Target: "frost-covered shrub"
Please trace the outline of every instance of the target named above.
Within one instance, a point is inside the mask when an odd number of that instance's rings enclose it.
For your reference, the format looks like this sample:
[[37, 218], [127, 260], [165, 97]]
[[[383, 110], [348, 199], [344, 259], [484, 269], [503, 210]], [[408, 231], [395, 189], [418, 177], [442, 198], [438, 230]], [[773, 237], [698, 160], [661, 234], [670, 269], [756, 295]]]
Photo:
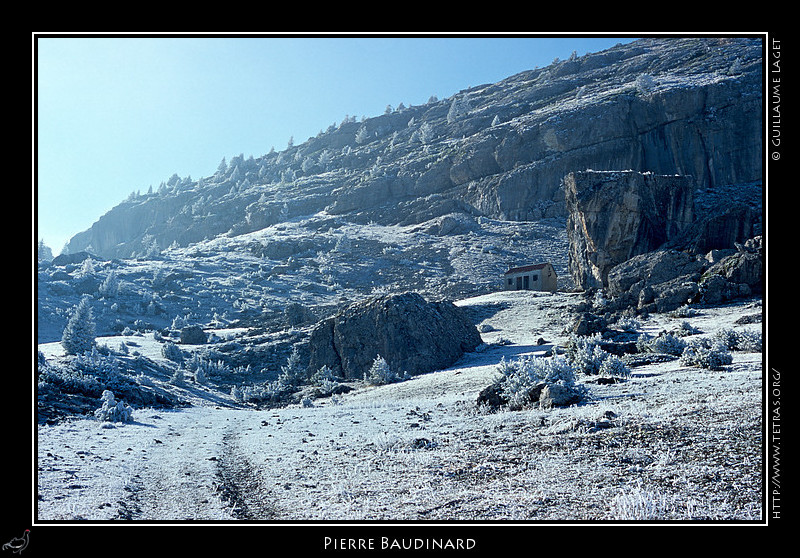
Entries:
[[278, 378], [278, 381], [287, 386], [296, 386], [306, 382], [308, 378], [306, 368], [302, 366], [299, 352], [295, 346], [287, 360], [286, 364], [281, 367], [281, 371]]
[[621, 319], [617, 322], [617, 326], [622, 330], [628, 332], [635, 332], [641, 328], [641, 322], [634, 318], [630, 317], [626, 317]]
[[698, 314], [697, 310], [692, 308], [687, 305], [684, 305], [669, 313], [668, 315], [672, 317], [679, 318], [687, 318], [696, 316]]
[[548, 386], [558, 386], [565, 389], [573, 396], [573, 400], [583, 399], [586, 395], [586, 387], [575, 383], [575, 370], [565, 357], [557, 356], [548, 358], [542, 357], [531, 356], [520, 358], [510, 362], [503, 359], [498, 366], [498, 371], [501, 375], [497, 382], [501, 393], [511, 409], [521, 409], [538, 403], [542, 391]]
[[603, 359], [599, 369], [599, 374], [604, 377], [622, 378], [626, 378], [630, 376], [630, 369], [624, 361], [615, 355], [609, 355], [607, 358]]
[[207, 385], [209, 377], [204, 367], [198, 367], [194, 372], [195, 382], [201, 385]]
[[755, 331], [738, 331], [728, 328], [724, 328], [715, 333], [712, 337], [712, 342], [720, 343], [726, 348], [731, 351], [758, 352], [762, 352], [762, 333]]
[[763, 352], [763, 336], [761, 332], [755, 331], [743, 331], [737, 333], [737, 342], [735, 350], [746, 352]]
[[37, 370], [37, 388], [40, 393], [53, 390], [63, 393], [82, 395], [92, 397], [99, 397], [103, 390], [103, 386], [97, 378], [92, 375], [81, 372], [69, 366], [57, 365], [52, 365], [43, 360], [39, 360]]
[[572, 335], [567, 346], [566, 354], [568, 359], [572, 364], [576, 373], [587, 375], [595, 375], [599, 373], [600, 366], [608, 354], [599, 347], [600, 335], [596, 334], [591, 336], [582, 336]]
[[400, 380], [401, 379], [399, 375], [393, 371], [385, 359], [378, 354], [369, 370], [365, 372], [364, 379], [367, 382], [373, 385], [382, 385], [392, 383]]
[[677, 336], [671, 333], [665, 333], [661, 332], [656, 338], [651, 338], [645, 335], [640, 336], [637, 342], [637, 349], [641, 352], [645, 352], [665, 354], [680, 356], [683, 352], [686, 346], [686, 342], [681, 339]]
[[62, 334], [61, 344], [67, 355], [77, 355], [91, 350], [95, 343], [95, 323], [88, 296], [84, 296], [81, 300], [71, 315], [65, 328]]
[[331, 368], [325, 365], [312, 375], [310, 382], [312, 385], [317, 386], [318, 390], [323, 397], [334, 393], [340, 385], [340, 378], [335, 374]]
[[101, 394], [102, 405], [94, 413], [95, 417], [99, 420], [107, 422], [131, 422], [133, 419], [133, 409], [128, 405], [121, 401], [117, 402], [112, 391], [106, 390]]
[[169, 382], [173, 385], [181, 387], [186, 385], [184, 370], [182, 367], [177, 367], [174, 372]]
[[325, 365], [312, 375], [310, 379], [312, 384], [317, 385], [325, 381], [336, 381], [339, 379], [330, 367]]
[[714, 333], [711, 337], [711, 342], [719, 344], [730, 350], [734, 350], [737, 343], [737, 336], [734, 330], [727, 328], [723, 328]]
[[686, 346], [680, 358], [680, 362], [684, 365], [704, 368], [712, 370], [721, 370], [724, 366], [732, 363], [732, 357], [724, 344], [718, 341], [703, 340], [699, 340], [691, 343]]
[[161, 350], [162, 357], [171, 361], [181, 363], [184, 359], [184, 354], [182, 350], [175, 344], [168, 341], [162, 345]]
[[98, 291], [100, 295], [106, 298], [113, 298], [119, 293], [120, 283], [117, 273], [112, 270], [99, 287]]
[[221, 360], [216, 360], [204, 357], [193, 353], [190, 358], [185, 360], [184, 365], [186, 369], [195, 373], [195, 378], [198, 383], [205, 383], [209, 378], [230, 372], [228, 366]]
[[97, 347], [93, 347], [91, 351], [75, 356], [70, 362], [68, 366], [78, 373], [96, 378], [101, 385], [108, 389], [112, 389], [121, 388], [130, 382], [122, 377], [122, 373], [126, 368], [121, 360], [114, 355], [110, 354], [106, 355]]
[[253, 386], [244, 386], [232, 389], [231, 394], [237, 401], [247, 403], [279, 403], [284, 399], [292, 392], [292, 388], [277, 380], [270, 382], [266, 382], [262, 384]]
[[688, 323], [690, 322], [683, 320], [674, 333], [679, 337], [683, 337], [695, 335], [702, 333], [699, 329], [692, 326]]
[[172, 322], [171, 329], [174, 330], [180, 330], [187, 325], [187, 319], [177, 314]]
[[609, 299], [602, 290], [597, 290], [592, 297], [592, 305], [595, 311], [602, 313], [606, 311], [613, 300]]
[[567, 349], [567, 357], [571, 363], [576, 373], [587, 375], [601, 375], [609, 377], [628, 377], [630, 372], [627, 365], [618, 357], [602, 349], [599, 344], [601, 338], [599, 334], [591, 336], [572, 336]]

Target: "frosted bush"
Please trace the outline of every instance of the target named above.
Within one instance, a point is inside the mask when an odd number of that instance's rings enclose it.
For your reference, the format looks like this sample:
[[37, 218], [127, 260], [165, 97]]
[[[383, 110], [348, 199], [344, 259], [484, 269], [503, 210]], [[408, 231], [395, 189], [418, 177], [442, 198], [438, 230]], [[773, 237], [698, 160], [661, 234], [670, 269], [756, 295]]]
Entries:
[[338, 378], [330, 367], [324, 364], [318, 371], [313, 374], [311, 378], [311, 382], [316, 385], [321, 384], [326, 381], [336, 382]]
[[333, 394], [341, 384], [336, 381], [326, 379], [319, 383], [317, 387], [321, 395], [325, 396]]
[[675, 335], [670, 333], [660, 333], [656, 338], [650, 338], [644, 335], [640, 336], [637, 342], [637, 349], [641, 352], [645, 352], [665, 354], [680, 356], [683, 352], [687, 343]]
[[634, 318], [628, 317], [618, 320], [617, 326], [622, 330], [628, 332], [635, 332], [641, 328], [641, 322]]
[[704, 368], [712, 370], [721, 370], [724, 366], [732, 363], [732, 357], [723, 343], [705, 340], [701, 340], [687, 345], [680, 358], [680, 362], [684, 365]]
[[763, 343], [761, 332], [753, 331], [736, 331], [732, 329], [726, 328], [718, 331], [712, 338], [712, 341], [720, 344], [729, 350], [733, 351], [756, 352], [761, 352]]
[[625, 363], [616, 356], [605, 351], [599, 347], [600, 336], [598, 334], [588, 337], [572, 336], [567, 352], [567, 356], [576, 372], [585, 375], [598, 375], [617, 377], [626, 377], [630, 375], [630, 371]]
[[105, 355], [95, 346], [91, 351], [75, 356], [71, 364], [77, 370], [86, 372], [99, 377], [109, 378], [113, 378], [117, 376], [120, 370], [120, 361], [113, 355]]
[[189, 359], [185, 361], [184, 365], [187, 370], [194, 372], [196, 383], [204, 384], [212, 377], [231, 372], [228, 366], [221, 360], [216, 360], [205, 358], [194, 353]]
[[724, 328], [717, 331], [711, 338], [711, 342], [719, 344], [730, 350], [734, 350], [737, 343], [737, 336], [734, 330], [728, 328]]
[[573, 336], [571, 340], [567, 353], [569, 359], [572, 363], [577, 373], [588, 375], [595, 375], [599, 373], [600, 366], [605, 358], [608, 354], [600, 348], [597, 344], [599, 337], [583, 337]]
[[102, 393], [103, 387], [96, 377], [82, 372], [66, 366], [51, 365], [44, 360], [40, 360], [37, 369], [37, 388], [40, 392], [49, 391], [53, 389], [63, 393], [76, 394], [92, 397], [97, 397]]
[[310, 377], [310, 384], [317, 387], [318, 395], [323, 397], [333, 394], [341, 384], [340, 383], [340, 378], [335, 374], [331, 368], [325, 365]]
[[167, 342], [162, 346], [161, 351], [162, 357], [174, 362], [182, 362], [184, 359], [184, 353], [178, 346], [171, 342]]
[[743, 331], [738, 333], [736, 350], [747, 352], [763, 352], [763, 336], [761, 332], [755, 331]]
[[364, 380], [373, 385], [382, 385], [392, 383], [398, 381], [400, 378], [391, 368], [385, 359], [378, 354], [370, 368], [364, 375]]
[[607, 299], [602, 291], [598, 290], [595, 293], [592, 299], [592, 303], [595, 309], [601, 311], [605, 309], [610, 303], [609, 299]]
[[94, 413], [95, 417], [99, 420], [106, 422], [132, 422], [133, 418], [133, 409], [129, 406], [121, 401], [117, 402], [112, 391], [106, 390], [101, 394], [102, 405]]
[[61, 342], [63, 348], [68, 355], [77, 355], [91, 350], [95, 343], [95, 323], [90, 303], [90, 297], [84, 296], [81, 300], [72, 313], [63, 332]]
[[689, 322], [684, 320], [680, 324], [674, 334], [680, 337], [684, 337], [698, 334], [702, 332], [698, 329], [690, 325]]
[[237, 401], [249, 403], [277, 403], [284, 399], [291, 391], [291, 387], [278, 380], [267, 382], [254, 386], [244, 386], [232, 392]]
[[306, 370], [302, 365], [300, 361], [300, 354], [295, 346], [287, 360], [287, 363], [281, 367], [281, 372], [278, 379], [282, 384], [289, 386], [296, 386], [304, 383], [307, 379], [307, 374]]
[[186, 385], [185, 377], [184, 372], [184, 368], [178, 367], [174, 372], [170, 380], [170, 384], [180, 387], [182, 387]]
[[615, 355], [610, 355], [603, 360], [599, 370], [599, 374], [605, 377], [622, 378], [626, 378], [630, 376], [630, 369], [620, 358]]
[[575, 370], [566, 358], [560, 356], [546, 357], [526, 356], [510, 362], [503, 359], [497, 368], [501, 375], [498, 381], [502, 395], [508, 402], [510, 408], [515, 409], [522, 408], [539, 401], [539, 394], [545, 385], [558, 385], [568, 389], [581, 399], [586, 395], [586, 387], [575, 383]]
[[670, 317], [683, 318], [687, 318], [696, 316], [699, 313], [694, 309], [686, 305], [684, 305], [669, 313]]

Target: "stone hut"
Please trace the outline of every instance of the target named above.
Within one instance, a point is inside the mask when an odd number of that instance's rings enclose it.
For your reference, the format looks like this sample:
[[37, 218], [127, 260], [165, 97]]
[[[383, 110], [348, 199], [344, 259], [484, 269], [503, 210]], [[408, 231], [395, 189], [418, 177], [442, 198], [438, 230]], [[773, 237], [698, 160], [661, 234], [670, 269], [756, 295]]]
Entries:
[[546, 291], [555, 292], [557, 289], [557, 275], [553, 267], [550, 263], [542, 263], [512, 268], [505, 272], [503, 284], [505, 290], [525, 290]]

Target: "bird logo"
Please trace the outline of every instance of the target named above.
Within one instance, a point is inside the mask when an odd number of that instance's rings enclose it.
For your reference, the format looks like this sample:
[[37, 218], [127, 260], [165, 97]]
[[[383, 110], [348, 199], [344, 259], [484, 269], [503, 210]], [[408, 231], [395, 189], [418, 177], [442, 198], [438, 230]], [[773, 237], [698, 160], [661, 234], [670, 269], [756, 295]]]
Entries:
[[30, 530], [26, 529], [22, 537], [16, 537], [11, 540], [3, 545], [3, 550], [10, 550], [15, 553], [19, 554], [28, 546]]

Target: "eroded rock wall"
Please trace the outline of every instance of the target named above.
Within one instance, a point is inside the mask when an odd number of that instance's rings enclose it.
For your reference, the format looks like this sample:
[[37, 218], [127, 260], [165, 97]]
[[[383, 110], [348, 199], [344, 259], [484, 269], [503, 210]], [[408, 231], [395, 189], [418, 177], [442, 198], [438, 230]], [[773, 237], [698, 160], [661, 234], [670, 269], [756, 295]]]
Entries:
[[610, 269], [634, 256], [655, 250], [670, 240], [678, 237], [693, 224], [693, 194], [694, 183], [691, 177], [672, 175], [667, 176], [629, 171], [607, 172], [586, 171], [569, 173], [563, 180], [567, 212], [567, 232], [570, 244], [569, 263], [570, 273], [576, 285], [584, 289], [603, 287], [607, 285], [607, 276]]

